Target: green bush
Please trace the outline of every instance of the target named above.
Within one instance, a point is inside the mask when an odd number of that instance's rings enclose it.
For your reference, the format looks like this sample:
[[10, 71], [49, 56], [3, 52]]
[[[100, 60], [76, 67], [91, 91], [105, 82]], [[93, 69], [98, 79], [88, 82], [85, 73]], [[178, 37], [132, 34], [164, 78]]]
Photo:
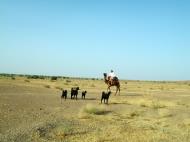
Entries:
[[51, 79], [51, 81], [57, 81], [58, 77], [54, 76], [52, 76]]
[[11, 77], [12, 81], [13, 80], [17, 79], [15, 77]]

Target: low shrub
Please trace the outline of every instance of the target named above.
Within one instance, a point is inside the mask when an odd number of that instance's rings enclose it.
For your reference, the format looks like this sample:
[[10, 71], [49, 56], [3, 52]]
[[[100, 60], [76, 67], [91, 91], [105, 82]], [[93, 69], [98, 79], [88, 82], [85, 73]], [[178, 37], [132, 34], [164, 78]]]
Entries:
[[55, 88], [59, 90], [63, 90], [61, 87], [57, 86]]
[[73, 81], [69, 80], [66, 80], [66, 83], [71, 83]]
[[51, 81], [57, 81], [58, 77], [54, 76], [52, 76], [51, 79]]
[[31, 81], [29, 80], [24, 80], [24, 81], [29, 83]]
[[101, 106], [91, 105], [92, 104], [88, 104], [81, 110], [84, 112], [88, 114], [101, 115], [106, 114], [108, 112], [105, 107]]
[[50, 85], [44, 85], [45, 88], [50, 88]]

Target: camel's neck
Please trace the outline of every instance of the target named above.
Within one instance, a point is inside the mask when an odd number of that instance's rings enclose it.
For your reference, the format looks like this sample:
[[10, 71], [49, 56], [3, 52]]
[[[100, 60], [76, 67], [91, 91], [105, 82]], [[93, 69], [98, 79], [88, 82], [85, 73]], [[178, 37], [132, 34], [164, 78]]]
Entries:
[[107, 76], [108, 75], [104, 74], [104, 80], [107, 85], [108, 83], [108, 81]]
[[105, 83], [108, 83], [108, 81], [105, 77], [104, 79]]

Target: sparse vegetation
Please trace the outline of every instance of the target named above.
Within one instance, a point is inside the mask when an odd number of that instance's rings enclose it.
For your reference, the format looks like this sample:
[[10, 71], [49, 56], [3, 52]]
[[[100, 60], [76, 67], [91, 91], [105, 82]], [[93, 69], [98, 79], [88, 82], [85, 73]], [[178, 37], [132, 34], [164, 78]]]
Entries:
[[54, 87], [59, 90], [63, 90], [63, 88], [58, 86]]
[[129, 117], [130, 115], [130, 118], [138, 117], [140, 115], [139, 112], [135, 111], [135, 112], [130, 113]]
[[97, 87], [93, 84], [89, 85], [92, 87]]
[[12, 81], [13, 80], [17, 79], [15, 77], [11, 77]]
[[27, 79], [45, 79], [45, 76], [35, 75], [27, 75]]
[[24, 81], [29, 83], [31, 81], [29, 80], [24, 80]]
[[156, 101], [152, 101], [152, 108], [155, 109], [165, 108], [166, 107], [163, 103], [162, 105], [158, 100]]
[[52, 76], [51, 79], [51, 81], [57, 81], [58, 77], [54, 76]]
[[44, 85], [45, 88], [51, 88], [50, 85]]
[[148, 107], [146, 104], [142, 103], [139, 105], [142, 107]]
[[68, 83], [64, 83], [64, 85], [68, 86], [70, 84]]
[[79, 84], [78, 83], [74, 83], [73, 86], [79, 86]]
[[164, 90], [164, 87], [162, 86], [159, 88], [162, 90]]
[[[188, 142], [190, 137], [189, 102], [190, 98], [189, 91], [189, 81], [182, 82], [130, 81], [121, 80], [121, 95], [117, 96], [111, 95], [109, 99], [109, 105], [100, 104], [101, 92], [107, 89], [103, 80], [90, 79], [62, 78], [58, 77], [59, 80], [51, 82], [51, 77], [45, 77], [45, 79], [40, 79], [39, 77], [35, 77], [32, 79], [28, 79], [26, 75], [13, 75], [17, 80], [12, 80], [12, 76], [6, 75], [0, 78], [0, 119], [2, 120], [0, 124], [0, 141], [5, 142], [13, 141], [26, 142], [32, 142], [69, 141], [99, 142], [103, 141], [122, 142], [128, 141], [133, 142], [141, 141], [139, 142], [157, 142], [161, 141], [174, 142]], [[70, 99], [70, 89], [76, 85], [83, 89], [79, 90], [78, 101]], [[67, 100], [61, 103], [61, 87], [69, 91]], [[83, 90], [87, 90], [89, 92], [84, 100], [81, 99], [81, 94]], [[27, 83], [27, 79], [32, 83]], [[127, 87], [124, 82], [128, 82]]]
[[89, 104], [88, 104], [83, 108], [82, 109], [82, 113], [92, 114], [97, 115], [103, 115], [107, 113], [108, 112], [105, 107], [106, 106], [101, 106]]
[[66, 83], [71, 83], [73, 81], [69, 80], [66, 80]]

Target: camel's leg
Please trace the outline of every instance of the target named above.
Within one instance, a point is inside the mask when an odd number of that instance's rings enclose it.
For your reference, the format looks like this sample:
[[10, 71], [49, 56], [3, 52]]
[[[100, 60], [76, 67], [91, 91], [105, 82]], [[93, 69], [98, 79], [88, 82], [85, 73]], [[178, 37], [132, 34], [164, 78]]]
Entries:
[[116, 85], [116, 91], [115, 95], [117, 95], [117, 92], [120, 96], [120, 87], [117, 87]]
[[112, 86], [108, 86], [107, 90], [107, 92], [112, 90], [109, 88]]
[[118, 86], [116, 89], [115, 97], [116, 96], [118, 91]]

